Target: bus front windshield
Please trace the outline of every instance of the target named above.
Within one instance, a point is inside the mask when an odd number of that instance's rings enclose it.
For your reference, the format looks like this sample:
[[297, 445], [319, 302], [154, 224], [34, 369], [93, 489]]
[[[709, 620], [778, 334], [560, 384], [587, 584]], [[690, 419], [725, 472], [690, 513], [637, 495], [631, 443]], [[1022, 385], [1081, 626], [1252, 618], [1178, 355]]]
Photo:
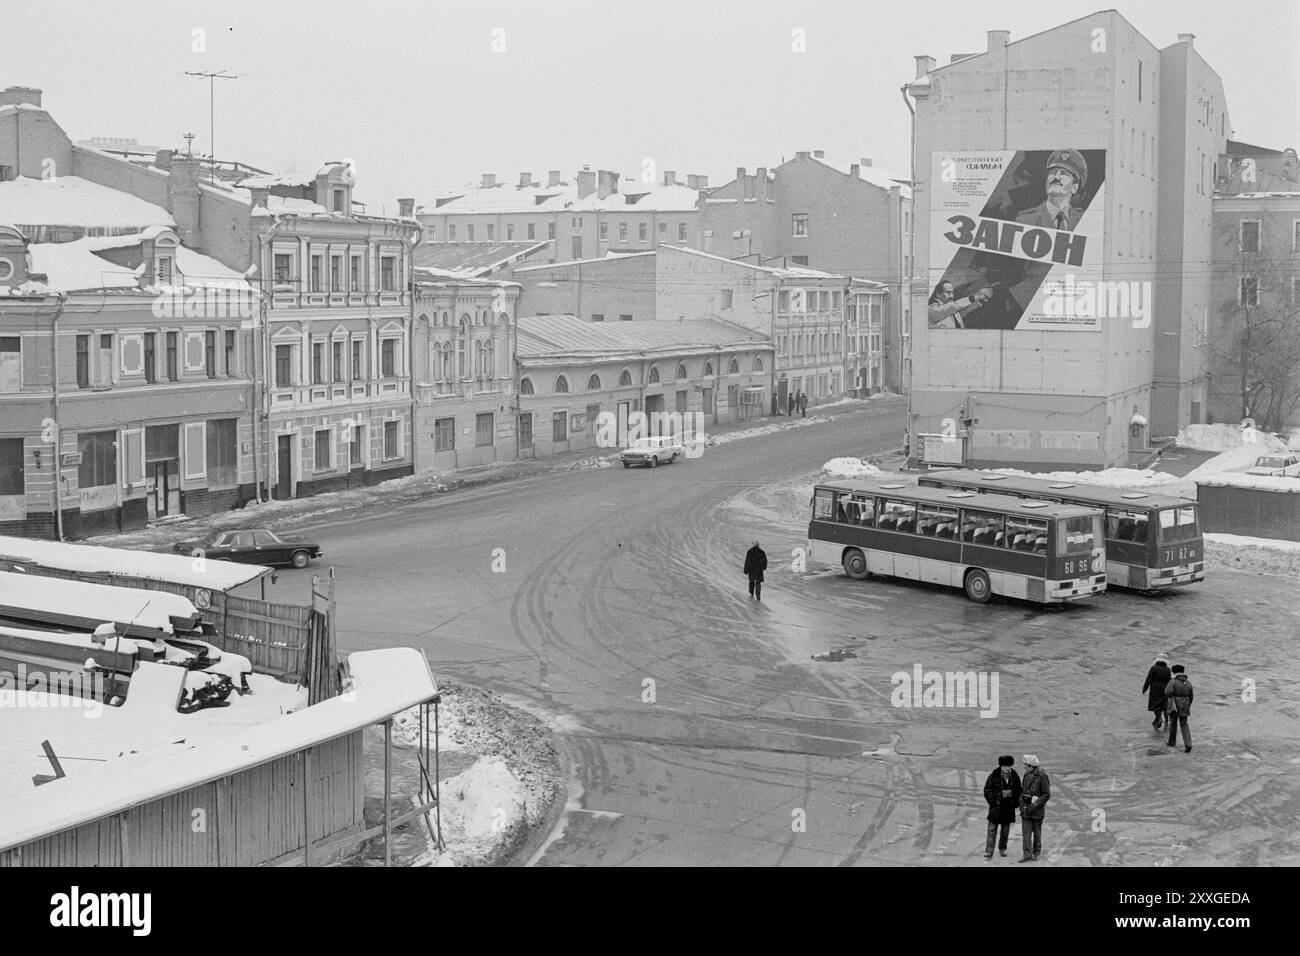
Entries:
[[1058, 523], [1058, 555], [1062, 556], [1089, 553], [1101, 546], [1102, 537], [1101, 516], [1083, 516], [1060, 519]]
[[1198, 537], [1200, 533], [1197, 517], [1197, 509], [1195, 503], [1182, 506], [1163, 509], [1159, 512], [1160, 543], [1166, 543], [1186, 541]]

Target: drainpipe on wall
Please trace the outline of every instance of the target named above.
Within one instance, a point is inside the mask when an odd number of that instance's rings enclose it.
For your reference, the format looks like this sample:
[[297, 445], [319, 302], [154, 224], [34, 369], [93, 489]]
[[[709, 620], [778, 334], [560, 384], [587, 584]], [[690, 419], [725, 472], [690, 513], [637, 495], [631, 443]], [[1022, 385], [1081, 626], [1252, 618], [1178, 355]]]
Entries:
[[[266, 457], [266, 466], [264, 470], [267, 480], [266, 501], [272, 498], [271, 479], [272, 432], [271, 427], [271, 340], [269, 329], [269, 295], [263, 287], [260, 294], [259, 311], [262, 328], [263, 346], [263, 392], [262, 401], [263, 409], [264, 453]], [[265, 283], [265, 270], [267, 245], [283, 225], [283, 221], [277, 216], [274, 223], [266, 233], [259, 234], [258, 255], [258, 268], [261, 283]], [[254, 455], [256, 459], [256, 438], [254, 438]], [[259, 503], [263, 500], [259, 489]], [[275, 262], [272, 258], [272, 270]], [[272, 272], [272, 284], [275, 276]]]
[[61, 485], [63, 478], [61, 462], [62, 435], [59, 422], [60, 404], [59, 379], [59, 351], [58, 346], [59, 320], [64, 310], [67, 294], [61, 291], [57, 293], [58, 304], [52, 320], [52, 348], [53, 352], [52, 389], [54, 452], [52, 458], [52, 466], [54, 475], [53, 486], [53, 501], [56, 537], [59, 542], [64, 542], [64, 535], [62, 518]]
[[[907, 329], [903, 328], [907, 313], [903, 307], [911, 305], [912, 275], [902, 277], [904, 302], [900, 302], [900, 312], [899, 385], [907, 391], [907, 413], [906, 424], [908, 452], [910, 458], [914, 443], [911, 431], [913, 424], [913, 400], [911, 379], [906, 370], [910, 368], [910, 354], [912, 346], [912, 339]], [[907, 92], [907, 84], [899, 88], [910, 114], [910, 149], [909, 156], [911, 164], [911, 229], [909, 235], [908, 261], [910, 265], [909, 272], [915, 272], [915, 238], [917, 230], [916, 177], [916, 160], [915, 111]]]

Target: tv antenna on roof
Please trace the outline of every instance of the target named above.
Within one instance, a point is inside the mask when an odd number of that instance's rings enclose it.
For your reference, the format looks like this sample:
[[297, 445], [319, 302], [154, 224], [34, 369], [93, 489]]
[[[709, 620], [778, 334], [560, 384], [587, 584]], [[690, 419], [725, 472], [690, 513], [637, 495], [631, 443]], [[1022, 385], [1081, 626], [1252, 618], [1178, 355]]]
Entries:
[[210, 175], [210, 184], [214, 184], [215, 176], [215, 149], [214, 95], [215, 79], [236, 79], [246, 74], [233, 75], [223, 71], [186, 71], [184, 75], [209, 79], [210, 91], [210, 146], [211, 152]]

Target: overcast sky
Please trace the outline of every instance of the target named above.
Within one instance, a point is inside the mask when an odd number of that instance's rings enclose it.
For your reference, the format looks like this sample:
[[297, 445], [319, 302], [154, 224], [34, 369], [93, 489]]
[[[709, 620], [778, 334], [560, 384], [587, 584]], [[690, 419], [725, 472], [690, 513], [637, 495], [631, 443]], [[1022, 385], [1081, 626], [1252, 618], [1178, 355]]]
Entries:
[[[987, 29], [1008, 29], [1013, 41], [1103, 8], [1097, 0], [938, 0], [890, 4], [853, 0], [551, 0], [316, 0], [230, 0], [115, 4], [38, 0], [0, 12], [0, 86], [31, 85], [45, 90], [44, 104], [74, 140], [98, 136], [128, 136], [148, 145], [183, 146], [182, 133], [192, 131], [197, 151], [210, 150], [208, 81], [183, 76], [186, 70], [223, 70], [246, 75], [216, 86], [216, 153], [276, 172], [313, 170], [324, 160], [353, 158], [358, 172], [357, 199], [377, 206], [411, 194], [422, 202], [490, 171], [515, 182], [520, 171], [574, 170], [584, 164], [635, 175], [649, 158], [658, 170], [706, 173], [714, 186], [730, 179], [737, 166], [772, 166], [799, 150], [821, 149], [849, 163], [862, 155], [891, 170], [908, 171], [909, 117], [898, 88], [914, 75], [913, 54], [929, 54], [944, 64], [952, 52], [982, 52]], [[1236, 137], [1269, 148], [1300, 147], [1300, 8], [1295, 0], [1125, 0], [1116, 7], [1159, 48], [1194, 32], [1196, 47], [1223, 79]], [[806, 53], [791, 51], [794, 29], [805, 30]], [[195, 52], [194, 30], [203, 29], [206, 52]]]

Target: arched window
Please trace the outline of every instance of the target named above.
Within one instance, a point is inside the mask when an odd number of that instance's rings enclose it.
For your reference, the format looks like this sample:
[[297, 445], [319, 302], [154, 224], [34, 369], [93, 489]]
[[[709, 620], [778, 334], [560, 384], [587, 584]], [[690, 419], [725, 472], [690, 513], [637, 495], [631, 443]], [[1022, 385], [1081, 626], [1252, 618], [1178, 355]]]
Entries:
[[439, 345], [439, 376], [440, 380], [449, 383], [452, 379], [453, 375], [452, 364], [452, 351], [450, 343], [444, 342]]
[[632, 378], [629, 370], [625, 369], [620, 374], [618, 385], [621, 387], [632, 386]]
[[703, 372], [704, 377], [710, 377], [714, 375], [714, 368], [712, 362], [706, 362]]
[[489, 337], [483, 341], [482, 345], [483, 353], [483, 378], [490, 380], [496, 378], [495, 355], [495, 344], [493, 339]]
[[678, 365], [676, 373], [676, 378], [680, 380], [688, 377], [686, 367], [684, 363]]
[[602, 386], [599, 374], [593, 373], [589, 378], [587, 385], [587, 390], [600, 390]]
[[739, 364], [737, 359], [734, 358], [730, 360], [728, 372], [730, 374], [739, 374]]
[[459, 334], [457, 338], [457, 379], [471, 378], [472, 373], [470, 362], [472, 358], [469, 352], [472, 333], [472, 318], [467, 314], [461, 315]]
[[657, 366], [652, 366], [648, 376], [648, 383], [658, 383], [660, 380], [659, 374]]
[[427, 314], [421, 314], [419, 317], [419, 321], [429, 323], [429, 318]]
[[520, 386], [520, 395], [534, 395], [534, 388], [530, 378], [525, 377], [521, 379]]
[[755, 357], [754, 364], [754, 372], [758, 373], [764, 371], [764, 365], [763, 360], [759, 357]]
[[566, 376], [561, 375], [557, 377], [554, 388], [554, 392], [559, 393], [569, 393], [569, 388]]

